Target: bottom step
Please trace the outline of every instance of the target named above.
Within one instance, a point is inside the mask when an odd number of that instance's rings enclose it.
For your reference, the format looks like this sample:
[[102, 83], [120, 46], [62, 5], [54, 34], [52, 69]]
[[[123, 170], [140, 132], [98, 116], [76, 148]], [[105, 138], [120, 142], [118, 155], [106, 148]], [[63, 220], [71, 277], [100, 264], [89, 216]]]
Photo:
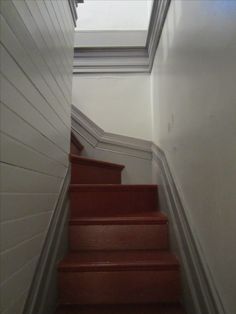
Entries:
[[156, 304], [150, 305], [98, 305], [88, 306], [90, 305], [80, 306], [61, 306], [56, 312], [56, 314], [187, 314], [183, 308], [180, 304], [173, 304], [169, 305], [169, 304], [164, 305]]
[[85, 252], [86, 251], [68, 254], [59, 265], [59, 296], [60, 304], [76, 304], [80, 305], [93, 304], [111, 304], [164, 303], [170, 302], [175, 303], [179, 302], [181, 294], [179, 264], [175, 256], [166, 251], [109, 251]]

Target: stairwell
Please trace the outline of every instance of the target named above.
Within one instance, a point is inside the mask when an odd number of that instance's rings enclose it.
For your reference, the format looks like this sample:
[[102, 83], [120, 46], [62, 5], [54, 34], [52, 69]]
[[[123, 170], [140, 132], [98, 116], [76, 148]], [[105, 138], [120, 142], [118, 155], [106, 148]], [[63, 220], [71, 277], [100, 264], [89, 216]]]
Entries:
[[121, 185], [121, 173], [124, 167], [116, 164], [85, 158], [80, 156], [83, 146], [72, 135], [71, 150], [71, 158], [72, 172], [70, 190], [69, 251], [67, 255], [58, 265], [58, 279], [59, 303], [56, 314], [82, 313], [87, 314], [97, 313], [102, 314], [152, 314], [184, 314], [185, 312], [181, 304], [181, 291], [180, 266], [177, 258], [169, 251], [168, 224], [168, 218], [158, 209], [158, 185]]

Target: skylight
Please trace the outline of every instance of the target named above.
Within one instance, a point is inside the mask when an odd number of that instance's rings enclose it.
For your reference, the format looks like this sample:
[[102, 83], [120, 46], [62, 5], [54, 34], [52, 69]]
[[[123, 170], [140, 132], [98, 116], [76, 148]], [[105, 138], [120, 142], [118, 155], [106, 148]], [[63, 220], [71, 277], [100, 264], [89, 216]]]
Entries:
[[118, 30], [148, 30], [149, 21], [153, 2], [153, 0], [84, 0], [84, 3], [79, 3], [77, 8], [78, 18], [76, 30], [81, 31]]

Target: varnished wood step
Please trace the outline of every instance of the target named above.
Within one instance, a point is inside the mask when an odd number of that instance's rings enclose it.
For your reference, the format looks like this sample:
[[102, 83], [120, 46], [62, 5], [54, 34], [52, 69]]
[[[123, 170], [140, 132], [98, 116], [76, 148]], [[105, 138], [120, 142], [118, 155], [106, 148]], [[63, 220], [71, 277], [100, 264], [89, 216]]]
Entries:
[[160, 252], [155, 250], [137, 251], [132, 251], [129, 250], [125, 251], [100, 251], [94, 252], [88, 251], [84, 251], [73, 253], [69, 253], [63, 260], [59, 265], [59, 272], [70, 272], [105, 271], [130, 270], [179, 270], [179, 263], [176, 257], [172, 254], [166, 251]]
[[136, 224], [134, 225], [143, 224], [147, 225], [158, 224], [167, 224], [168, 220], [167, 216], [163, 213], [157, 210], [153, 211], [149, 211], [129, 213], [121, 212], [117, 211], [111, 214], [113, 215], [109, 216], [107, 215], [103, 216], [102, 213], [98, 216], [97, 217], [93, 215], [91, 216], [79, 216], [76, 218], [70, 220], [70, 225], [108, 225], [124, 225], [122, 224], [128, 225], [132, 224], [130, 225]]
[[70, 249], [74, 251], [79, 250], [128, 250], [126, 249], [135, 250], [154, 250], [152, 249], [160, 250], [164, 250], [168, 249], [169, 240], [168, 237], [168, 222], [167, 217], [158, 211], [152, 211], [154, 212], [139, 213], [131, 215], [104, 217], [81, 217], [70, 220], [69, 225], [69, 237]]
[[93, 215], [95, 216], [106, 215], [110, 216], [116, 212], [127, 214], [127, 213], [140, 212], [154, 210], [158, 209], [158, 202], [157, 185], [130, 185], [108, 184], [72, 184], [70, 187], [71, 211], [71, 216], [74, 218], [80, 216]]
[[70, 154], [70, 159], [72, 163], [84, 165], [95, 166], [103, 168], [110, 168], [120, 170], [124, 169], [125, 166], [123, 165], [107, 162], [94, 159], [92, 159], [85, 157], [79, 156], [74, 154]]
[[72, 170], [71, 183], [80, 184], [121, 184], [121, 173], [125, 166], [122, 165], [101, 161], [87, 158], [71, 154], [70, 158], [72, 165]]
[[80, 252], [76, 254], [70, 254], [59, 264], [59, 278], [60, 304], [122, 304], [137, 303], [178, 302], [180, 299], [180, 279], [179, 264], [176, 258], [168, 252], [148, 251], [120, 251], [98, 252]]
[[114, 304], [116, 305], [95, 305], [89, 306], [91, 305], [71, 306], [61, 306], [56, 312], [56, 314], [187, 314], [183, 308], [180, 304], [149, 304], [151, 305], [146, 304], [142, 305], [143, 304], [136, 305], [132, 304], [132, 305], [128, 304], [124, 305]]

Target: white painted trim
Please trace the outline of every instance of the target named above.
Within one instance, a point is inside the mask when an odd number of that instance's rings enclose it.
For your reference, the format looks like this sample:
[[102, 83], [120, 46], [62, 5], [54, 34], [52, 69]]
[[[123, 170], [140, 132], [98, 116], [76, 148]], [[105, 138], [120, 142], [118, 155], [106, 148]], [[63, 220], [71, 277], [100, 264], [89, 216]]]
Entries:
[[138, 139], [126, 136], [114, 134], [106, 132], [98, 126], [81, 112], [81, 111], [72, 104], [72, 130], [76, 133], [80, 134], [89, 144], [98, 149], [106, 150], [144, 159], [150, 160], [152, 159], [151, 146], [151, 142], [146, 140]]
[[[114, 47], [111, 53], [111, 48], [101, 47], [99, 52], [93, 47], [79, 48], [75, 46], [75, 51], [73, 71], [74, 74], [95, 73], [151, 73], [152, 67], [156, 51], [158, 46], [166, 16], [168, 11], [171, 0], [159, 0], [153, 2], [152, 12], [147, 36], [146, 45], [142, 47]], [[139, 55], [137, 55], [137, 51], [139, 51]]]
[[68, 1], [70, 8], [72, 18], [74, 25], [75, 26], [76, 26], [76, 22], [78, 17], [77, 14], [76, 10], [77, 4], [80, 1], [74, 0], [68, 0]]

